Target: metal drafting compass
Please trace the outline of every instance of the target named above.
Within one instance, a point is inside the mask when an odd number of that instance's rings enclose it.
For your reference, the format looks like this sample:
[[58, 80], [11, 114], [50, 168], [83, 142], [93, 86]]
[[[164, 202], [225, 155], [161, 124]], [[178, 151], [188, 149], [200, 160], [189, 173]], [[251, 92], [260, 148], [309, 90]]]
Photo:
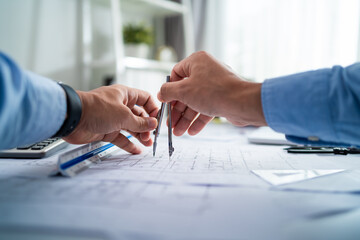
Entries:
[[[153, 156], [155, 156], [157, 144], [157, 139], [160, 133], [161, 123], [162, 125], [162, 119], [163, 119], [166, 106], [167, 106], [168, 114], [169, 118], [168, 123], [168, 138], [169, 156], [169, 160], [172, 155], [174, 151], [174, 149], [172, 145], [172, 130], [171, 111], [171, 103], [162, 103], [159, 111], [156, 118], [157, 118], [158, 124], [158, 125], [154, 132], [155, 138], [154, 136], [153, 152]], [[166, 78], [166, 82], [170, 82], [170, 76], [167, 76]]]

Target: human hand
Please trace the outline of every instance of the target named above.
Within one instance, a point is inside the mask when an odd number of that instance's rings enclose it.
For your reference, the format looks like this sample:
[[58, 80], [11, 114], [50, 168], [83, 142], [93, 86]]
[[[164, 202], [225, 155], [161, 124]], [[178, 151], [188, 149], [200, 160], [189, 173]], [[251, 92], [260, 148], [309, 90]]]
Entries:
[[87, 92], [77, 91], [82, 103], [82, 115], [79, 124], [70, 135], [63, 139], [69, 143], [78, 144], [89, 143], [95, 141], [101, 141], [110, 142], [130, 153], [137, 154], [141, 153], [141, 148], [130, 141], [127, 137], [120, 133], [120, 130], [125, 130], [138, 139], [144, 146], [152, 146], [152, 140], [150, 137], [150, 131], [156, 128], [157, 124], [156, 116], [158, 109], [156, 103], [149, 93], [144, 91], [120, 85], [114, 85], [103, 87]]
[[172, 102], [172, 121], [174, 135], [180, 136], [188, 130], [189, 135], [194, 135], [198, 133], [216, 116], [224, 117], [232, 123], [239, 126], [252, 125], [261, 126], [266, 124], [262, 109], [261, 100], [261, 84], [255, 83], [247, 82], [237, 76], [227, 67], [218, 62], [217, 60], [205, 52], [196, 52], [187, 58], [176, 64], [171, 73], [171, 82], [163, 84], [157, 98], [163, 102]]

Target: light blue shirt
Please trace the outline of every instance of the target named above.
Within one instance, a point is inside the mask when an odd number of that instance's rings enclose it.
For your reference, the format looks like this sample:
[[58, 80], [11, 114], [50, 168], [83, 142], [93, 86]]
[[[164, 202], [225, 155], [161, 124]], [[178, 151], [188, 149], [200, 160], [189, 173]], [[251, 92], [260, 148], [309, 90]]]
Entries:
[[357, 63], [344, 68], [339, 66], [335, 66], [330, 69], [323, 69], [296, 74], [267, 80], [262, 85], [262, 105], [266, 121], [271, 128], [278, 132], [285, 133], [288, 139], [296, 143], [316, 145], [343, 146], [360, 146], [360, 63]]
[[37, 142], [48, 138], [55, 134], [60, 128], [66, 116], [66, 99], [64, 91], [56, 82], [23, 70], [18, 67], [9, 57], [0, 52], [0, 149], [6, 149]]

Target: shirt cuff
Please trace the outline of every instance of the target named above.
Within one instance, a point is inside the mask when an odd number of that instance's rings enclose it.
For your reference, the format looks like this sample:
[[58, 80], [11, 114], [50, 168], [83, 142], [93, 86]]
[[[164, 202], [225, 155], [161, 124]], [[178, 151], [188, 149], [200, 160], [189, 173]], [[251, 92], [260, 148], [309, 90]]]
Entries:
[[32, 100], [28, 102], [29, 106], [28, 106], [32, 111], [29, 115], [28, 123], [23, 131], [24, 136], [29, 136], [29, 143], [38, 142], [51, 137], [60, 129], [65, 119], [67, 109], [65, 92], [57, 83], [49, 79], [42, 77], [30, 72], [25, 72], [28, 79], [28, 97]]
[[[261, 94], [263, 111], [267, 124], [274, 130], [290, 136], [295, 136], [299, 139], [308, 139], [308, 142], [313, 142], [318, 143], [322, 141], [321, 137], [329, 142], [337, 143], [336, 134], [332, 122], [330, 107], [328, 101], [328, 79], [330, 75], [330, 70], [326, 69], [312, 71], [276, 78], [266, 80], [262, 85], [262, 90]], [[292, 142], [294, 139], [290, 137]]]

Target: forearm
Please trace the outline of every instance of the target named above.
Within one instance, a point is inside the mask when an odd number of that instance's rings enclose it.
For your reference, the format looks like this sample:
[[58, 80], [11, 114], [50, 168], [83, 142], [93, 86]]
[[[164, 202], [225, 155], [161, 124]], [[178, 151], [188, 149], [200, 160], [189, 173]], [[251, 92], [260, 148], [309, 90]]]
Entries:
[[0, 98], [0, 149], [10, 148], [43, 140], [50, 137], [55, 134], [62, 124], [65, 118], [66, 110], [66, 101], [64, 93], [61, 87], [53, 81], [20, 69], [11, 59], [0, 53], [0, 87], [1, 91]]

